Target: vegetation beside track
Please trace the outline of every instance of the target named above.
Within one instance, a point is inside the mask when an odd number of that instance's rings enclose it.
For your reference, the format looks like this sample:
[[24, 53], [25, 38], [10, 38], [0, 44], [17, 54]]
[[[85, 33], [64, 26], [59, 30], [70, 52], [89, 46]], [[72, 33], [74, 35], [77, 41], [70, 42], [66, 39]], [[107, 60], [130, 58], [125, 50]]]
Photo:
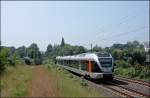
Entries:
[[61, 95], [63, 95], [60, 97], [101, 97], [101, 95], [94, 89], [90, 88], [86, 82], [82, 79], [78, 78], [74, 76], [70, 73], [64, 69], [52, 63], [50, 64], [46, 64], [46, 66], [48, 69], [50, 74], [55, 74], [57, 78], [58, 79], [54, 82], [56, 82], [56, 86], [60, 94]]
[[150, 67], [148, 66], [133, 66], [135, 67], [131, 66], [125, 67], [120, 66], [118, 67], [113, 68], [116, 69], [114, 71], [115, 75], [122, 76], [126, 76], [126, 77], [138, 79], [143, 80], [149, 82], [150, 80], [150, 70], [149, 72]]
[[[48, 73], [52, 80], [50, 80], [50, 84], [53, 84], [57, 91], [55, 92], [59, 95], [55, 97], [100, 97], [101, 95], [95, 90], [89, 87], [85, 81], [76, 77], [75, 77], [67, 71], [63, 69], [56, 66], [56, 65], [52, 63], [50, 64], [46, 64], [45, 68], [48, 70]], [[30, 90], [29, 89], [30, 84], [31, 86], [31, 82], [33, 78], [32, 66], [24, 65], [16, 65], [15, 67], [11, 66], [7, 66], [4, 74], [0, 76], [1, 80], [0, 84], [1, 94], [2, 97], [24, 97], [28, 96]], [[48, 83], [47, 85], [49, 85]], [[52, 89], [51, 87], [50, 89]], [[52, 76], [54, 77], [51, 77]]]
[[1, 80], [0, 84], [1, 94], [2, 97], [23, 97], [27, 95], [28, 91], [28, 87], [30, 80], [31, 82], [32, 76], [32, 71], [30, 67], [26, 65], [16, 65], [16, 67], [9, 66], [5, 69], [8, 69], [4, 72], [6, 73], [0, 76]]
[[[55, 62], [55, 58], [56, 56], [69, 55], [73, 55], [91, 51], [82, 46], [75, 46], [68, 44], [64, 42], [63, 38], [62, 41], [60, 45], [54, 45], [54, 46], [50, 44], [47, 46], [47, 50], [45, 52], [41, 52], [38, 47], [39, 46], [35, 43], [32, 44], [28, 47], [22, 46], [18, 48], [1, 46], [0, 53], [0, 77], [2, 77], [2, 80], [0, 84], [0, 90], [2, 87], [2, 91], [5, 91], [6, 94], [3, 93], [2, 95], [13, 96], [21, 96], [26, 95], [26, 82], [23, 82], [29, 79], [30, 77], [31, 72], [26, 71], [24, 70], [28, 70], [29, 66], [27, 68], [25, 64], [34, 65], [38, 65], [44, 63], [46, 64], [50, 62]], [[131, 77], [132, 78], [141, 79], [145, 81], [149, 81], [150, 79], [150, 72], [149, 70], [150, 68], [148, 60], [146, 57], [149, 56], [150, 51], [146, 53], [144, 49], [144, 48], [143, 44], [137, 41], [132, 41], [134, 42], [128, 42], [125, 44], [114, 44], [110, 47], [106, 47], [104, 48], [97, 46], [93, 46], [92, 52], [97, 52], [106, 51], [112, 54], [112, 55], [114, 59], [115, 70], [114, 71], [115, 75]], [[61, 84], [61, 86], [65, 88], [59, 91], [64, 92], [64, 96], [70, 96], [65, 92], [70, 92], [71, 96], [78, 95], [80, 95], [80, 85], [79, 88], [74, 88], [72, 89], [77, 89], [78, 92], [75, 93], [71, 90], [70, 89], [71, 83], [77, 80], [74, 77], [69, 74], [68, 75], [72, 82], [69, 82], [68, 83], [68, 79], [59, 81], [66, 81]], [[83, 89], [87, 87], [85, 82], [81, 80], [80, 79], [79, 83]], [[59, 75], [65, 75], [61, 77], [66, 77], [64, 76], [67, 75], [62, 73], [65, 71], [59, 70]], [[21, 65], [25, 65], [23, 66], [18, 66], [18, 64]], [[9, 79], [4, 79], [4, 77], [6, 77]], [[65, 87], [68, 87], [66, 91]], [[85, 92], [89, 91], [85, 91], [84, 93], [83, 91], [83, 96]], [[13, 80], [13, 77], [17, 77], [15, 78]], [[68, 84], [63, 84], [65, 82]], [[70, 86], [66, 85], [69, 84], [70, 83]], [[22, 89], [20, 91], [20, 88], [24, 88]], [[87, 95], [88, 97], [88, 93], [84, 95]], [[18, 86], [18, 82], [20, 86]], [[22, 84], [19, 83], [22, 82]], [[8, 87], [6, 85], [7, 83]]]
[[92, 50], [86, 48], [82, 46], [74, 46], [70, 44], [66, 43], [65, 42], [63, 37], [60, 45], [54, 45], [54, 46], [50, 44], [47, 47], [46, 51], [42, 52], [40, 51], [38, 46], [36, 43], [32, 43], [29, 47], [22, 46], [18, 48], [12, 47], [1, 46], [0, 57], [1, 62], [0, 63], [0, 73], [1, 71], [2, 73], [6, 66], [4, 65], [12, 65], [12, 66], [16, 64], [20, 61], [20, 65], [22, 63], [38, 65], [41, 64], [47, 60], [51, 59], [51, 60], [55, 61], [56, 56], [73, 55], [88, 52], [99, 52], [106, 51], [109, 53], [111, 53], [114, 59], [115, 63], [115, 65], [120, 66], [130, 66], [134, 67], [135, 65], [144, 66], [149, 65], [150, 63], [148, 58], [150, 53], [150, 51], [146, 52], [144, 48], [144, 45], [138, 41], [130, 41], [124, 44], [120, 44], [118, 43], [114, 44], [110, 47], [107, 47], [103, 48], [99, 46], [94, 46]]

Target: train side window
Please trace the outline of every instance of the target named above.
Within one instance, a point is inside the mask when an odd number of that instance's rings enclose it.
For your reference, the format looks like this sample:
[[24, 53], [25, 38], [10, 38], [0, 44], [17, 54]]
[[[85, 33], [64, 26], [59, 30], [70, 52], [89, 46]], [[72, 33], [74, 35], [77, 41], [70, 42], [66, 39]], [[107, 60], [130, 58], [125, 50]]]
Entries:
[[68, 66], [71, 67], [72, 63], [72, 61], [71, 59]]
[[59, 59], [58, 64], [62, 65], [63, 64], [61, 59], [60, 61]]
[[64, 65], [64, 60], [62, 60], [62, 65]]
[[58, 64], [61, 64], [61, 60], [58, 60]]
[[72, 67], [78, 69], [79, 68], [79, 64], [78, 61], [72, 61], [70, 65], [70, 67]]
[[80, 67], [81, 65], [81, 70], [87, 71], [88, 69], [87, 64], [83, 61], [81, 61]]
[[64, 66], [66, 66], [67, 62], [68, 61], [64, 60]]
[[63, 59], [63, 64], [65, 67], [66, 63], [65, 65], [66, 61], [64, 60]]
[[66, 60], [66, 66], [70, 65], [69, 64], [69, 60]]
[[63, 65], [63, 60], [61, 60], [61, 65]]
[[69, 60], [67, 60], [67, 67], [69, 64]]
[[59, 59], [58, 64], [61, 64], [61, 60], [60, 61]]

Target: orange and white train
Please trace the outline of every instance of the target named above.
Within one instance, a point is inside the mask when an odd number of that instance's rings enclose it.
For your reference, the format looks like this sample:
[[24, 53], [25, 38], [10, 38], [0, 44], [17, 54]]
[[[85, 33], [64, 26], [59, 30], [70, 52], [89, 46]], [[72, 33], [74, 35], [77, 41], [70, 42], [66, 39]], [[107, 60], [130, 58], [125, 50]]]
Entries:
[[92, 53], [84, 53], [76, 55], [70, 56], [57, 56], [56, 59], [58, 65], [64, 67], [66, 69], [81, 75], [85, 77], [85, 78], [102, 79], [108, 79], [113, 80], [113, 68], [114, 70], [113, 62], [113, 58], [110, 53], [104, 52], [94, 52]]

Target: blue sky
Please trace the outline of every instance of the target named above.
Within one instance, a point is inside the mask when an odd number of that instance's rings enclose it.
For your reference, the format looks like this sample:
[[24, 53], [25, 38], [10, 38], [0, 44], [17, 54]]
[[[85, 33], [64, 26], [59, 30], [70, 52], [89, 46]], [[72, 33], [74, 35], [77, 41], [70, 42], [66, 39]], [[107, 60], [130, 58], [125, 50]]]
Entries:
[[[7, 46], [13, 46], [18, 47], [24, 45], [28, 47], [33, 42], [38, 44], [40, 50], [45, 51], [48, 44], [60, 44], [62, 37], [64, 37], [66, 43], [74, 45], [80, 45], [84, 46], [88, 48], [90, 47], [90, 43], [93, 43], [93, 45], [97, 45], [103, 47], [110, 46], [114, 43], [126, 43], [127, 41], [138, 40], [141, 42], [149, 40], [149, 1], [70, 1], [72, 2], [66, 1], [20, 1], [22, 2], [16, 1], [2, 1], [1, 6], [1, 35], [2, 45]], [[147, 28], [142, 28], [145, 27]]]

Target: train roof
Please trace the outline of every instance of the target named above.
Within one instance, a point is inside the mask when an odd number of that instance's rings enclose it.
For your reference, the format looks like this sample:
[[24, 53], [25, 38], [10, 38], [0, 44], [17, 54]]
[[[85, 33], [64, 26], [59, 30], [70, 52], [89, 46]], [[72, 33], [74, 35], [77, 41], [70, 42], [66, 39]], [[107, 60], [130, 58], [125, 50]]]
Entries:
[[57, 56], [56, 59], [60, 59], [69, 60], [93, 60], [97, 57], [111, 57], [111, 55], [109, 53], [105, 52], [91, 52], [87, 53], [84, 53], [76, 55], [70, 56]]

